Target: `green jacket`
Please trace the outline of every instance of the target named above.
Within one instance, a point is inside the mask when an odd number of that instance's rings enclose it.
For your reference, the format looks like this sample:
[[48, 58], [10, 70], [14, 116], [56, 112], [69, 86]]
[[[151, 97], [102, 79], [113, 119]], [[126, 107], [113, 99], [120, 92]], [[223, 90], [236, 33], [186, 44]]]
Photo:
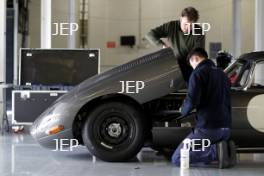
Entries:
[[[171, 21], [151, 30], [147, 35], [147, 38], [151, 41], [157, 45], [161, 45], [165, 44], [159, 39], [163, 38], [167, 38], [170, 41], [175, 54], [179, 59], [183, 59], [186, 60], [186, 58], [191, 50], [197, 47], [201, 47], [204, 48], [205, 46], [205, 36], [203, 35], [192, 35], [192, 31], [190, 35], [184, 35], [184, 34], [181, 30], [180, 25], [180, 21], [178, 20], [176, 21]], [[196, 29], [195, 34], [200, 34], [202, 33], [202, 29], [199, 25], [195, 25], [195, 28], [199, 28], [200, 29]]]
[[[203, 35], [193, 35], [192, 36], [193, 32], [192, 30], [190, 35], [184, 35], [184, 34], [181, 30], [180, 25], [180, 21], [178, 20], [176, 21], [171, 21], [151, 30], [146, 36], [149, 40], [158, 45], [162, 45], [164, 44], [161, 39], [162, 38], [167, 38], [171, 43], [175, 55], [177, 59], [183, 75], [183, 77], [187, 83], [192, 72], [192, 68], [189, 64], [187, 60], [188, 53], [193, 49], [197, 47], [201, 47], [204, 48], [205, 46], [205, 36]], [[195, 25], [195, 34], [202, 34], [202, 29], [199, 25]]]

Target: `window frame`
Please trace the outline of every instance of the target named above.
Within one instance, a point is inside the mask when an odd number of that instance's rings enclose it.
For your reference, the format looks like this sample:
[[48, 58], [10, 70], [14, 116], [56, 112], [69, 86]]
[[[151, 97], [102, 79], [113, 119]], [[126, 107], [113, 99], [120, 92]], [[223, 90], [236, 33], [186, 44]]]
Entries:
[[234, 68], [236, 64], [241, 61], [245, 61], [247, 65], [248, 63], [250, 68], [249, 70], [249, 74], [248, 72], [244, 85], [238, 86], [239, 87], [231, 86], [232, 91], [233, 90], [242, 90], [246, 91], [249, 87], [251, 84], [254, 71], [256, 64], [256, 62], [254, 60], [250, 59], [238, 59], [223, 71], [227, 74], [228, 74], [229, 71]]
[[[254, 88], [252, 88], [253, 79], [255, 75], [257, 64], [262, 62], [264, 65], [264, 58], [256, 60], [254, 65], [254, 69], [251, 75], [250, 79], [251, 79], [249, 83], [248, 88], [256, 89]], [[263, 89], [264, 91], [264, 88], [256, 88], [257, 89]]]

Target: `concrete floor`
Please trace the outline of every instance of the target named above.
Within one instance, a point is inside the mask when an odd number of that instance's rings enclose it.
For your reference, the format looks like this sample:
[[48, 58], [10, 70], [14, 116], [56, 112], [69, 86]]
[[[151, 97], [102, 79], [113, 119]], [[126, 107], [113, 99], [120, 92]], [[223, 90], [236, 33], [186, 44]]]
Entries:
[[177, 175], [186, 176], [193, 175], [202, 176], [206, 175], [211, 176], [227, 176], [225, 175], [233, 176], [264, 175], [264, 155], [262, 154], [255, 155], [247, 154], [240, 155], [240, 162], [235, 168], [221, 170], [217, 168], [193, 168], [183, 171], [177, 167], [175, 167], [162, 156], [157, 156], [155, 152], [150, 149], [143, 149], [138, 155], [138, 160], [124, 163], [109, 163], [101, 161], [90, 155], [86, 148], [81, 146], [70, 152], [55, 152], [42, 148], [27, 134], [8, 134], [4, 136], [0, 136], [0, 176], [75, 176], [89, 175], [94, 176], [142, 176], [147, 175], [156, 176], [170, 176], [168, 175], [177, 176]]

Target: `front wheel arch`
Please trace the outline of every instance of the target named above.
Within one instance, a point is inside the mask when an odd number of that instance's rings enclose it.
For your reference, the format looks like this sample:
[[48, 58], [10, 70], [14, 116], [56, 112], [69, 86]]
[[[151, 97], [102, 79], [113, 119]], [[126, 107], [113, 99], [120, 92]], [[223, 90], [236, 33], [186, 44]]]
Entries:
[[[126, 103], [134, 107], [143, 114], [144, 118], [147, 118], [144, 115], [144, 111], [142, 106], [141, 105], [141, 104], [131, 97], [128, 96], [123, 94], [119, 94], [115, 93], [117, 94], [109, 94], [98, 97], [88, 102], [82, 106], [76, 115], [73, 122], [72, 129], [74, 139], [77, 139], [79, 142], [79, 144], [83, 144], [82, 136], [81, 136], [83, 125], [90, 112], [97, 106], [103, 103], [105, 103], [111, 101], [115, 101], [119, 102]], [[147, 121], [149, 120], [145, 119], [145, 121]]]

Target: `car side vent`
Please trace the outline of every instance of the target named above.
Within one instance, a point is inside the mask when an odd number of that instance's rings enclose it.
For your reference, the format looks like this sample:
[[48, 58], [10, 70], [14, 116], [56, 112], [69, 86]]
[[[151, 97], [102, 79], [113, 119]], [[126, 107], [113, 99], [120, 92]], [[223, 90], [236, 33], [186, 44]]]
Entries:
[[118, 68], [118, 72], [123, 72], [127, 70], [131, 69], [139, 65], [145, 64], [155, 61], [159, 59], [163, 59], [167, 57], [168, 56], [174, 56], [173, 51], [170, 49], [165, 49], [161, 51], [158, 51], [158, 52], [145, 56], [144, 56], [140, 58], [127, 63], [122, 66]]

